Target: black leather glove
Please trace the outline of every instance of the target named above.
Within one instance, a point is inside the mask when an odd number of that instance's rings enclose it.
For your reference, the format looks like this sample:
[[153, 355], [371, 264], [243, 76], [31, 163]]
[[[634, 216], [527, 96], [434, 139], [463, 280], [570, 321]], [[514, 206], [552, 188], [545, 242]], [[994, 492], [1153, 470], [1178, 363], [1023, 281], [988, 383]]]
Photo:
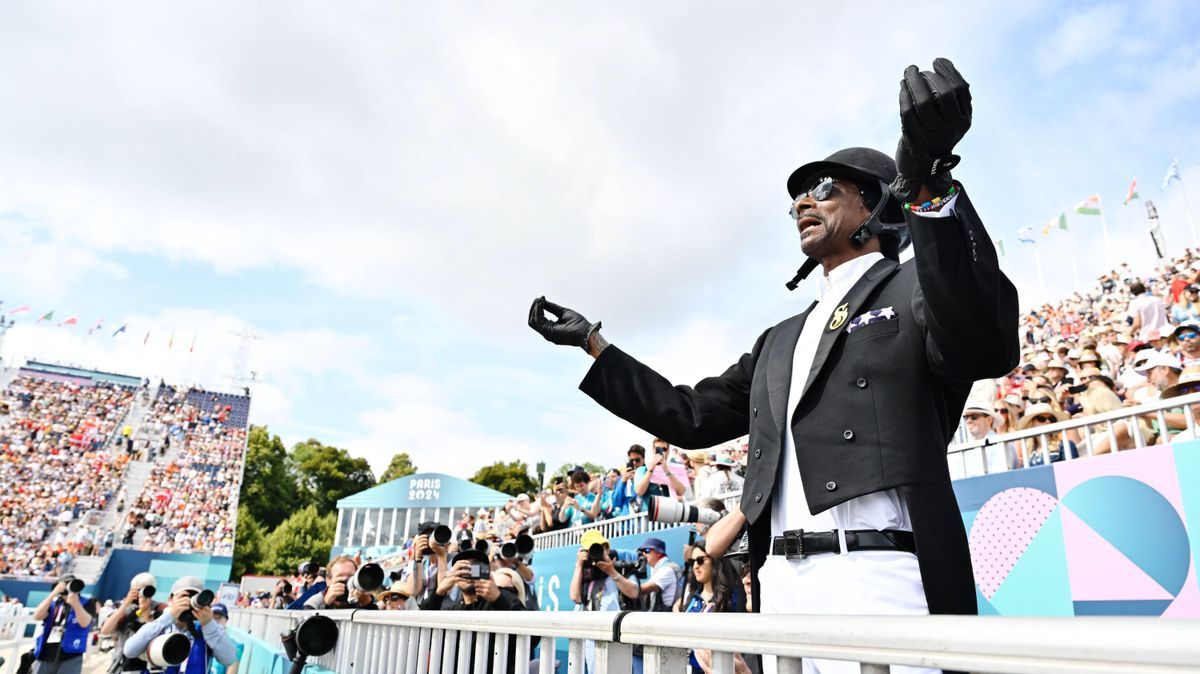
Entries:
[[960, 157], [951, 152], [970, 128], [972, 117], [971, 97], [968, 85], [949, 59], [939, 58], [933, 61], [934, 72], [920, 71], [912, 64], [906, 69], [900, 88], [899, 102], [902, 132], [896, 155], [898, 176], [891, 184], [891, 192], [903, 202], [913, 202], [924, 184], [935, 195], [945, 193], [951, 185], [950, 170], [959, 163]]
[[[555, 344], [582, 347], [586, 352], [589, 337], [593, 331], [601, 329], [601, 322], [591, 323], [583, 316], [576, 311], [554, 304], [543, 296], [534, 300], [530, 308], [528, 324], [547, 340]], [[555, 321], [547, 319], [545, 312], [558, 317]]]

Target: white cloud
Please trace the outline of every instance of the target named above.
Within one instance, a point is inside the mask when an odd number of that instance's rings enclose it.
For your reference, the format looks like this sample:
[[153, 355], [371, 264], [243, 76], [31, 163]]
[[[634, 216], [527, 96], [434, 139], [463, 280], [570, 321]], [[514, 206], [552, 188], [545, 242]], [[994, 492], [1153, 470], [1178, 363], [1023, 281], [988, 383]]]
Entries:
[[1124, 7], [1117, 4], [1107, 4], [1085, 8], [1069, 15], [1047, 39], [1042, 55], [1041, 66], [1050, 73], [1086, 61], [1099, 54], [1111, 53], [1115, 45], [1124, 44], [1129, 22]]

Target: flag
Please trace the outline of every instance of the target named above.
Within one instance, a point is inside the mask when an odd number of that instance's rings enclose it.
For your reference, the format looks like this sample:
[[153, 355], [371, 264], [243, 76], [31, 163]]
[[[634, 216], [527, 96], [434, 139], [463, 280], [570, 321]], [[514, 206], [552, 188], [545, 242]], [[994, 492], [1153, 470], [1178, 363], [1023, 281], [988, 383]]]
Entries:
[[1024, 227], [1017, 231], [1017, 237], [1020, 242], [1036, 244], [1035, 240], [1032, 233], [1034, 229], [1031, 227]]
[[1050, 220], [1043, 226], [1042, 233], [1044, 235], [1048, 235], [1054, 226], [1057, 225], [1059, 229], [1068, 230], [1068, 228], [1065, 213], [1063, 213], [1058, 216]]
[[150, 330], [148, 330], [144, 338], [143, 342], [143, 346], [147, 346], [150, 335]]
[[123, 333], [127, 331], [127, 324], [123, 324], [123, 325], [113, 332], [111, 336], [115, 338], [118, 334]]
[[1181, 180], [1181, 177], [1178, 164], [1178, 160], [1177, 158], [1172, 161], [1164, 178], [1162, 188], [1165, 191], [1172, 180]]
[[994, 239], [993, 242], [997, 249], [1001, 257], [1006, 257], [1003, 239]]
[[73, 325], [78, 325], [77, 317], [72, 316], [58, 324], [58, 327], [61, 327]]
[[190, 346], [189, 349], [189, 353], [193, 352], [194, 350], [195, 345], [196, 341], [196, 336], [194, 336]]
[[53, 319], [54, 310], [52, 310], [41, 317], [37, 322], [38, 323], [45, 321], [49, 321]]
[[8, 312], [9, 315], [14, 315], [20, 313], [27, 313], [31, 310], [29, 305], [24, 305], [14, 309]]
[[1087, 215], [1100, 215], [1100, 199], [1099, 195], [1092, 195], [1076, 205], [1074, 209], [1076, 213]]
[[1137, 181], [1135, 176], [1130, 185], [1126, 196], [1124, 200], [1124, 205], [1127, 205], [1131, 200], [1140, 198], [1137, 189]]
[[104, 318], [101, 318], [94, 327], [90, 328], [88, 332], [89, 335], [99, 330], [102, 326]]

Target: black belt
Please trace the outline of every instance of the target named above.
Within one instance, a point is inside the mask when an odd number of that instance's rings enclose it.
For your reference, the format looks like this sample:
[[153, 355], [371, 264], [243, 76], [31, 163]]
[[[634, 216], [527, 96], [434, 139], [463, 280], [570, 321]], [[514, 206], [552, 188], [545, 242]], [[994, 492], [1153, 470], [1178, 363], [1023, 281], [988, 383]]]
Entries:
[[[790, 560], [801, 559], [811, 554], [841, 553], [838, 531], [808, 532], [802, 530], [784, 531], [784, 536], [773, 537], [770, 551], [770, 555], [781, 555]], [[848, 530], [844, 532], [848, 552], [859, 550], [896, 550], [916, 553], [915, 539], [912, 532], [899, 530]]]

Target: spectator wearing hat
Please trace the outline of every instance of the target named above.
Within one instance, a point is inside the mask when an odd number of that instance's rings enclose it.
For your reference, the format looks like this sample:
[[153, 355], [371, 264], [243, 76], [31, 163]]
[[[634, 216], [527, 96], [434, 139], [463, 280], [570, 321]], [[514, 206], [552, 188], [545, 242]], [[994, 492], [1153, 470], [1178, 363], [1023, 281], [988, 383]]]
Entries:
[[[1035, 438], [1025, 439], [1023, 446], [1024, 450], [1025, 465], [1030, 466], [1044, 465], [1046, 455], [1053, 462], [1063, 460], [1063, 452], [1064, 440], [1060, 439], [1051, 449], [1046, 436], [1039, 436]], [[1066, 413], [1056, 409], [1047, 403], [1035, 403], [1028, 408], [1018, 424], [1018, 430], [1025, 430], [1064, 421], [1069, 417]], [[1073, 442], [1066, 440], [1067, 447], [1071, 458], [1078, 458], [1077, 449]]]
[[995, 429], [1002, 434], [1013, 432], [1017, 430], [1017, 426], [1024, 409], [1024, 402], [1019, 395], [1010, 393], [993, 403], [993, 410], [1000, 420]]
[[409, 608], [408, 603], [411, 597], [401, 590], [393, 587], [377, 592], [375, 598], [376, 603], [380, 610], [405, 610]]
[[[613, 564], [614, 559], [631, 559], [632, 555], [619, 553], [611, 549], [609, 541], [596, 529], [587, 529], [582, 536], [568, 594], [580, 611], [610, 612], [634, 609], [639, 596], [639, 584], [617, 571]], [[586, 674], [597, 674], [594, 641], [585, 641], [584, 654]], [[600, 561], [592, 561], [589, 557], [589, 552], [595, 544], [602, 552]]]
[[1176, 324], [1191, 321], [1200, 321], [1200, 285], [1189, 284], [1184, 287], [1177, 300], [1172, 307], [1171, 318]]
[[[1087, 433], [1091, 440], [1090, 455], [1102, 454], [1121, 449], [1129, 449], [1139, 445], [1133, 434], [1139, 434], [1143, 445], [1153, 444], [1156, 434], [1145, 421], [1139, 419], [1135, 421], [1125, 419], [1111, 422], [1114, 433], [1110, 434], [1106, 424], [1099, 424], [1081, 429], [1073, 429], [1068, 432], [1070, 439], [1078, 443], [1083, 441], [1082, 433]], [[1090, 381], [1087, 389], [1079, 396], [1083, 411], [1081, 416], [1087, 417], [1118, 410], [1123, 407], [1120, 399], [1110, 386], [1111, 379], [1109, 383]]]
[[1173, 332], [1173, 338], [1178, 342], [1181, 360], [1184, 367], [1195, 365], [1200, 365], [1200, 322], [1191, 321], [1178, 325]]
[[[952, 475], [955, 479], [1003, 470], [1004, 464], [1003, 449], [991, 446], [970, 448], [964, 452], [962, 457], [967, 468], [965, 473], [960, 473], [957, 464], [952, 465]], [[967, 432], [967, 441], [979, 441], [996, 434], [992, 426], [998, 419], [990, 404], [978, 400], [968, 401], [961, 416]]]
[[1048, 362], [1045, 369], [1045, 375], [1050, 385], [1055, 387], [1064, 382], [1069, 373], [1068, 365], [1061, 360], [1055, 358]]
[[[125, 642], [124, 653], [127, 658], [142, 658], [153, 639], [166, 634], [180, 633], [187, 637], [192, 644], [188, 657], [176, 670], [181, 674], [203, 674], [207, 672], [213, 659], [228, 667], [237, 661], [236, 647], [226, 633], [225, 629], [215, 618], [212, 606], [193, 609], [191, 605], [191, 597], [203, 590], [203, 582], [196, 576], [184, 576], [173, 584], [165, 610], [161, 616], [143, 626]], [[142, 668], [143, 674], [148, 673], [148, 668]]]
[[[210, 667], [209, 674], [237, 674], [240, 665], [240, 661], [244, 652], [244, 644], [230, 636], [229, 639], [234, 644], [236, 652], [236, 661], [227, 667], [227, 666], [214, 659], [210, 663]], [[223, 628], [227, 628], [229, 617], [229, 609], [224, 603], [214, 603], [212, 606], [214, 620]]]
[[684, 463], [692, 489], [692, 499], [697, 500], [705, 498], [711, 495], [711, 486], [707, 483], [714, 471], [709, 459], [709, 451], [705, 449], [689, 450], [684, 453]]
[[744, 477], [736, 473], [737, 464], [729, 454], [724, 454], [716, 457], [712, 464], [714, 472], [709, 479], [710, 496], [721, 498], [734, 493], [741, 492], [744, 484]]
[[[1200, 365], [1195, 365], [1184, 368], [1176, 383], [1163, 390], [1162, 395], [1163, 399], [1178, 397], [1200, 392]], [[1200, 417], [1197, 413], [1196, 404], [1186, 405], [1186, 412], [1192, 415], [1192, 429], [1186, 429], [1174, 436], [1171, 441], [1197, 440], [1197, 429], [1200, 429]]]

